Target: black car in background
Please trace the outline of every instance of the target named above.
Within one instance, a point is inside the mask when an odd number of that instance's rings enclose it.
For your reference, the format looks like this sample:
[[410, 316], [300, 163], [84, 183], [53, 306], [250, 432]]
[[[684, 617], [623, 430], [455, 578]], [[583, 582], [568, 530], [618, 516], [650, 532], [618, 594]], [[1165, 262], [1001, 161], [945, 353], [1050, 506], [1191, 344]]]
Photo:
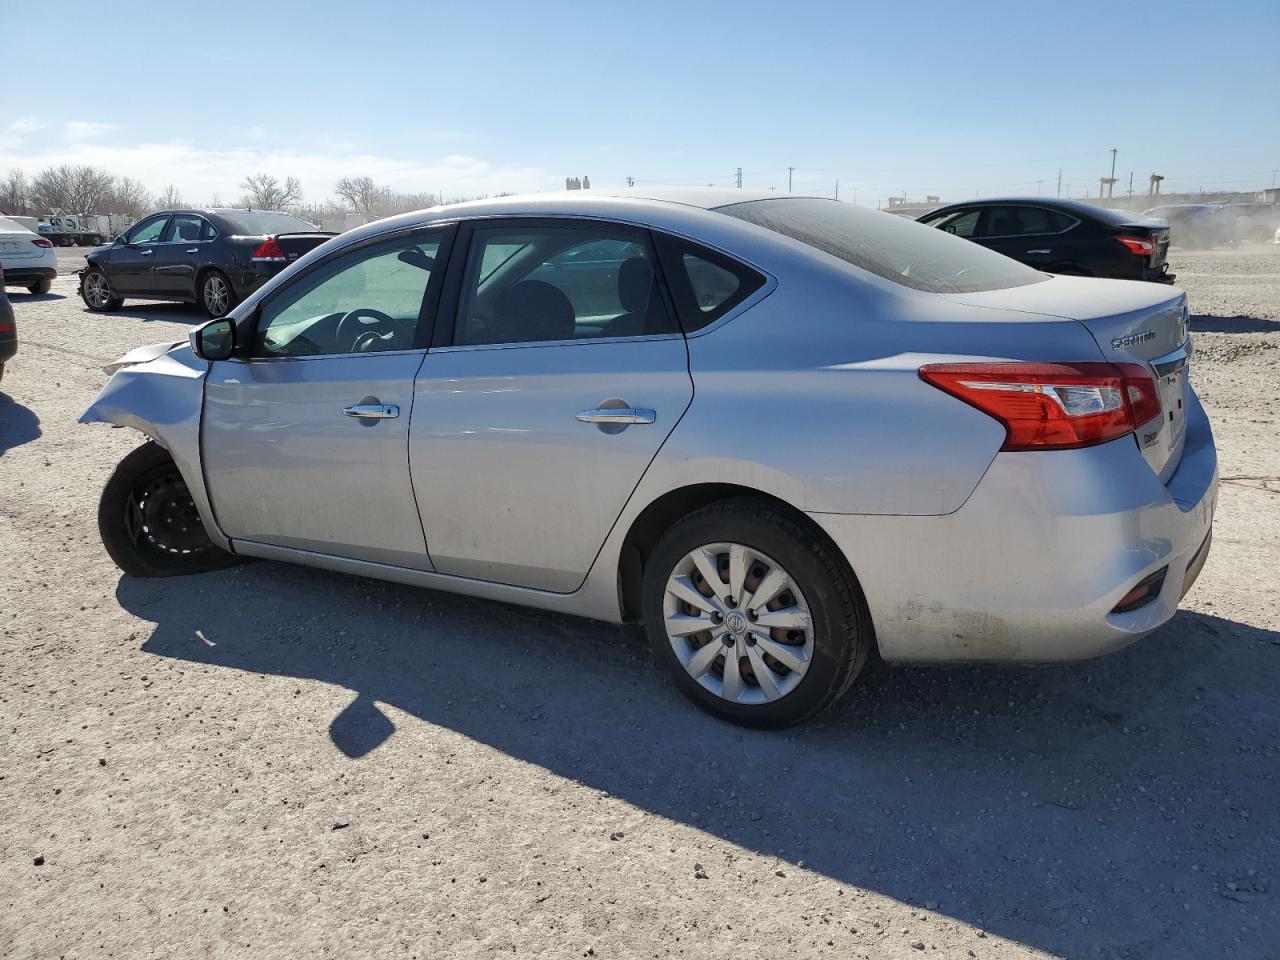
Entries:
[[86, 254], [87, 266], [80, 274], [80, 294], [90, 310], [101, 313], [119, 308], [126, 298], [199, 303], [210, 316], [219, 317], [294, 260], [335, 235], [317, 230], [314, 225], [283, 212], [243, 209], [165, 210], [145, 217], [112, 244]]
[[919, 222], [965, 238], [1047, 273], [1165, 282], [1172, 282], [1175, 276], [1167, 272], [1168, 225], [1129, 211], [1110, 210], [1080, 202], [1036, 197], [978, 200], [939, 207], [919, 218]]

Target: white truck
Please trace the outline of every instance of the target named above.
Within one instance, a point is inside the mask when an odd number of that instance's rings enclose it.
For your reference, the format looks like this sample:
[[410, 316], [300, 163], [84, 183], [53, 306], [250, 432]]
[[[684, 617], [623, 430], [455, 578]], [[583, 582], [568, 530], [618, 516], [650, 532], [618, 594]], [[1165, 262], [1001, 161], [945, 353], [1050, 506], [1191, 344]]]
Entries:
[[24, 217], [14, 218], [58, 246], [97, 246], [111, 241], [129, 229], [135, 221], [132, 217], [117, 214], [100, 215], [52, 215], [40, 218]]

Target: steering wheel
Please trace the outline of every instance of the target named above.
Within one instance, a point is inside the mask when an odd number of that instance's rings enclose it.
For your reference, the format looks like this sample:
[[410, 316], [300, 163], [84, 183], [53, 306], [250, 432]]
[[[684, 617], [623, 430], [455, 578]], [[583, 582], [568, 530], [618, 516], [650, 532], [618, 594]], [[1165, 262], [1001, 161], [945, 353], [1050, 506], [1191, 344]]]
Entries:
[[372, 349], [388, 349], [391, 342], [400, 339], [405, 347], [409, 346], [411, 339], [409, 332], [400, 321], [380, 311], [368, 308], [359, 308], [348, 313], [338, 322], [335, 333], [335, 341], [339, 344], [350, 343], [349, 352], [366, 352]]

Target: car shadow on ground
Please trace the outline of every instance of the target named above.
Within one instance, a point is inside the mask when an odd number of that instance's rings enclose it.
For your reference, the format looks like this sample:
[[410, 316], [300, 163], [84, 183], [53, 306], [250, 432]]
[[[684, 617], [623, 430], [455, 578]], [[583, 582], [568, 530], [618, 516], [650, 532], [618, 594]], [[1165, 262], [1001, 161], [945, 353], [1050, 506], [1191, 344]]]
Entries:
[[[4, 392], [4, 383], [0, 380], [0, 457], [8, 451], [38, 438], [41, 434], [38, 416], [29, 408], [15, 401]], [[12, 496], [14, 490], [10, 488], [6, 491]]]
[[[158, 321], [197, 325], [211, 318], [196, 305], [170, 302], [155, 302], [133, 303], [127, 301], [123, 307], [100, 315], [104, 318], [124, 318], [140, 320], [146, 322]], [[86, 313], [90, 312], [85, 308]]]
[[65, 295], [51, 292], [44, 294], [32, 294], [28, 292], [19, 293], [9, 290], [8, 295], [10, 300], [16, 306], [28, 303], [39, 303], [57, 301], [66, 299]]
[[1186, 611], [1153, 637], [1101, 661], [1042, 669], [880, 669], [858, 683], [836, 708], [804, 727], [781, 732], [750, 732], [716, 721], [689, 705], [661, 675], [643, 642], [614, 627], [492, 603], [268, 562], [199, 577], [154, 581], [121, 578], [116, 595], [126, 610], [156, 625], [142, 649], [156, 655], [257, 673], [316, 680], [350, 689], [353, 701], [329, 725], [334, 764], [372, 761], [396, 726], [378, 707], [384, 704], [740, 846], [992, 931], [1058, 956], [1250, 956], [1248, 944], [1280, 942], [1268, 877], [1277, 876], [1276, 832], [1277, 659], [1280, 633]]
[[1280, 331], [1280, 320], [1275, 320], [1242, 315], [1232, 317], [1200, 314], [1191, 314], [1190, 319], [1190, 328], [1192, 332], [1226, 333], [1230, 334], [1241, 333], [1267, 333]]

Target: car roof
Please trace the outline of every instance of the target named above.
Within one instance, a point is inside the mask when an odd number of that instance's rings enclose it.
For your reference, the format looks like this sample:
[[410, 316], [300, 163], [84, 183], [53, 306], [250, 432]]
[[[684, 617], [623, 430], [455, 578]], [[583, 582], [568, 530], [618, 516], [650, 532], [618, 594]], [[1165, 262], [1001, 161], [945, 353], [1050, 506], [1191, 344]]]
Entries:
[[601, 201], [625, 200], [667, 204], [677, 204], [708, 210], [739, 203], [769, 199], [798, 198], [806, 195], [747, 189], [716, 187], [654, 187], [611, 188], [596, 188], [538, 193], [515, 194], [439, 206], [430, 209], [461, 212], [478, 210], [497, 211], [506, 208], [516, 210], [524, 208], [533, 200], [541, 207], [551, 205], [562, 206], [565, 213], [573, 213], [590, 210]]
[[1030, 205], [1068, 210], [1074, 213], [1095, 214], [1100, 208], [1089, 203], [1075, 200], [1040, 196], [1008, 196], [1002, 197], [981, 198], [967, 201], [959, 201], [939, 206], [928, 212], [933, 213], [954, 208], [968, 208], [997, 205]]

